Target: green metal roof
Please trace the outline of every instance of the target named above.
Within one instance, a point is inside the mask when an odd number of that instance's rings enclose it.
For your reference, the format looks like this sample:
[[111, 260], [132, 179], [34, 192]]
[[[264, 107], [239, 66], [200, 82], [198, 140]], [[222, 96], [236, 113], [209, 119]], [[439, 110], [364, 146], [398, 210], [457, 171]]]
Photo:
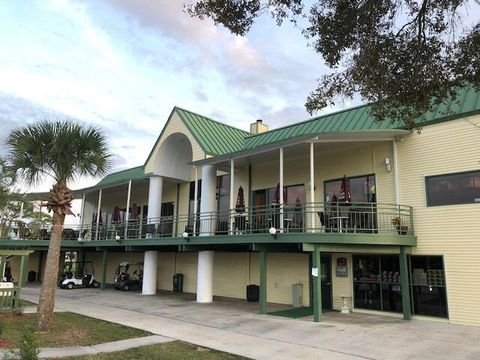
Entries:
[[175, 106], [175, 110], [204, 151], [209, 154], [214, 155], [221, 155], [238, 151], [244, 149], [244, 141], [245, 137], [250, 135], [250, 133], [246, 131], [218, 122], [209, 118]]
[[119, 184], [128, 182], [130, 180], [139, 180], [147, 178], [144, 173], [144, 169], [143, 165], [113, 173], [112, 173], [103, 178], [103, 179], [91, 188], [102, 188]]
[[[329, 134], [346, 132], [377, 131], [402, 129], [404, 125], [400, 122], [393, 122], [386, 120], [378, 122], [370, 113], [368, 104], [313, 118], [308, 120], [272, 130], [265, 133], [250, 136], [245, 139], [244, 150], [251, 149], [297, 137], [314, 136], [321, 134]], [[470, 88], [467, 88], [462, 90], [456, 100], [440, 104], [436, 111], [428, 113], [424, 125], [428, 125], [437, 122], [455, 118], [480, 111], [480, 92]]]

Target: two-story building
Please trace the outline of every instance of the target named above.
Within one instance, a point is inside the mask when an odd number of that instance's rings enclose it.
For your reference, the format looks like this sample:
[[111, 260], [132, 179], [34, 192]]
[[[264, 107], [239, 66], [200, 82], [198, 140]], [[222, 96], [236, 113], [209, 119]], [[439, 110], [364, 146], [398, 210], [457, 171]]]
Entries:
[[[144, 165], [108, 175], [95, 186], [75, 191], [76, 197], [82, 199], [80, 228], [65, 225], [63, 251], [78, 251], [84, 259], [92, 261], [104, 285], [112, 283], [115, 270], [122, 261], [139, 261], [144, 263], [142, 294], [155, 294], [157, 290], [172, 290], [172, 276], [178, 272], [184, 275], [183, 291], [195, 293], [199, 302], [211, 302], [214, 295], [245, 299], [247, 285], [259, 285], [260, 313], [267, 313], [267, 303], [293, 304], [299, 301], [305, 306], [313, 308], [315, 321], [321, 318], [321, 309], [375, 312], [410, 317], [430, 316], [461, 324], [480, 324], [480, 241], [480, 127], [480, 93], [465, 89], [456, 101], [429, 114], [421, 132], [406, 130], [401, 123], [376, 122], [370, 114], [368, 104], [271, 130], [258, 119], [247, 132], [180, 108], [174, 108]], [[2, 240], [1, 248], [32, 249], [27, 268], [41, 273], [48, 244], [47, 232], [44, 239]], [[12, 258], [14, 274], [18, 275], [20, 264]]]

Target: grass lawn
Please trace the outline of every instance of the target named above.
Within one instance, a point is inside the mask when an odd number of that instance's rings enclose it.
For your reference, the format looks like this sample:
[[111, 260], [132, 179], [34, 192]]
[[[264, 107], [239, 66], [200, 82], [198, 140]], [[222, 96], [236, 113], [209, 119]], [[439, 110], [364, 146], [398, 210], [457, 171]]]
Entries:
[[[49, 333], [37, 333], [38, 343], [38, 347], [50, 347], [90, 345], [132, 338], [152, 335], [148, 332], [139, 330], [121, 325], [99, 320], [76, 314], [65, 312], [63, 313], [54, 313], [54, 323], [52, 329]], [[17, 347], [17, 343], [23, 333], [24, 329], [28, 327], [35, 329], [36, 314], [21, 314], [17, 315], [5, 314], [0, 314], [0, 321], [4, 326], [3, 332], [0, 338], [0, 347], [9, 348]]]
[[115, 360], [119, 359], [126, 360], [166, 360], [170, 359], [207, 360], [233, 360], [248, 359], [243, 357], [222, 352], [178, 341], [173, 342], [147, 346], [143, 346], [119, 352], [85, 356], [64, 358], [66, 360]]

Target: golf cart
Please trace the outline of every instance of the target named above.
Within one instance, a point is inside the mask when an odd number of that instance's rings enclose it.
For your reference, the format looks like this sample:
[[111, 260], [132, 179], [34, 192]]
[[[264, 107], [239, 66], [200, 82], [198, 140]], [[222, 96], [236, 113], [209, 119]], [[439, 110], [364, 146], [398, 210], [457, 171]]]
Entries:
[[95, 273], [92, 262], [89, 261], [85, 262], [66, 262], [63, 269], [63, 272], [59, 281], [59, 288], [66, 289], [70, 290], [76, 287], [90, 287], [97, 288], [101, 285], [95, 278]]
[[131, 289], [141, 289], [143, 280], [143, 263], [139, 262], [121, 262], [115, 274], [114, 283], [115, 289], [120, 290], [127, 291]]

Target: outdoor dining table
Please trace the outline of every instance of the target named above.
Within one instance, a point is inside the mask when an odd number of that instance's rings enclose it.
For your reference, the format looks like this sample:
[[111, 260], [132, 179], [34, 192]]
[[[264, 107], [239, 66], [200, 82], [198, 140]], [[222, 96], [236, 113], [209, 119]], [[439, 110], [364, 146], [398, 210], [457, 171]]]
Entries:
[[[336, 228], [338, 229], [338, 232], [342, 233], [344, 232], [344, 228], [343, 224], [345, 220], [346, 224], [348, 221], [349, 217], [347, 216], [332, 216], [328, 219], [332, 220], [330, 221], [334, 220], [336, 224]], [[347, 228], [348, 228], [348, 224], [347, 224]]]

